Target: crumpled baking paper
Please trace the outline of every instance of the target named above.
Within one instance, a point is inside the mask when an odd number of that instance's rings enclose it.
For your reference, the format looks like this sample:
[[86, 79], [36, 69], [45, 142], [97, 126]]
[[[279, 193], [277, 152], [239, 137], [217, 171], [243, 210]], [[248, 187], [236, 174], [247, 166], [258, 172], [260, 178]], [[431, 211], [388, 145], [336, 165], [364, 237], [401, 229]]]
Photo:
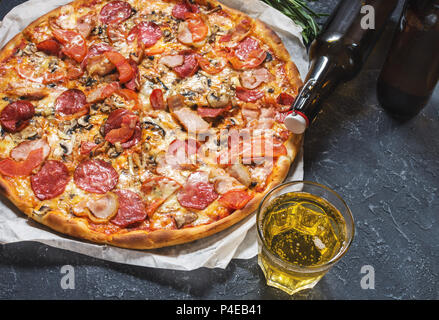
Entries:
[[[124, 249], [111, 246], [90, 243], [59, 234], [29, 219], [5, 198], [1, 196], [0, 207], [0, 243], [10, 243], [24, 241], [36, 241], [51, 246], [114, 262], [142, 266], [178, 270], [193, 270], [201, 267], [225, 269], [232, 259], [248, 259], [257, 255], [258, 249], [255, 213], [251, 215], [239, 223], [226, 230], [212, 236], [190, 243], [171, 247], [145, 251]], [[301, 28], [281, 13], [269, 6], [257, 0], [222, 0], [221, 2], [228, 6], [249, 14], [252, 18], [258, 18], [270, 26], [281, 38], [289, 51], [303, 78], [308, 70], [308, 61], [306, 51], [301, 39]], [[70, 2], [70, 0], [31, 0], [14, 8], [10, 13], [6, 15], [0, 26], [0, 47], [2, 47], [19, 32], [36, 19], [55, 8]], [[303, 180], [303, 152], [297, 158], [291, 169], [287, 180]]]

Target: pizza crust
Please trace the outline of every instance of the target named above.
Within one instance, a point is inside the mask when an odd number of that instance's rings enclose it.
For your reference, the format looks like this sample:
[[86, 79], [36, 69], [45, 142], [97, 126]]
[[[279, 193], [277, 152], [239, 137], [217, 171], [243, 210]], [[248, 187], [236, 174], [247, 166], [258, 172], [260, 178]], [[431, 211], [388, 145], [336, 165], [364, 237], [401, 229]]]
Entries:
[[[303, 135], [292, 135], [286, 144], [288, 155], [280, 157], [275, 165], [264, 192], [257, 194], [243, 209], [235, 211], [230, 215], [211, 224], [174, 230], [158, 230], [150, 232], [141, 230], [125, 231], [115, 234], [106, 234], [95, 231], [90, 228], [86, 219], [78, 217], [67, 217], [60, 211], [50, 211], [44, 214], [38, 214], [28, 202], [20, 197], [15, 189], [7, 180], [0, 176], [0, 192], [4, 195], [22, 212], [36, 221], [50, 228], [63, 234], [91, 241], [95, 243], [107, 244], [130, 249], [150, 249], [181, 244], [204, 238], [219, 232], [237, 223], [255, 211], [264, 197], [270, 190], [284, 181], [288, 174], [290, 167], [300, 150], [302, 143]], [[266, 24], [254, 18], [255, 24], [255, 31], [264, 42], [270, 46], [276, 56], [286, 62], [286, 73], [291, 85], [295, 92], [292, 94], [297, 95], [298, 91], [302, 84], [298, 70], [295, 64], [290, 60], [290, 56], [279, 37]], [[11, 40], [7, 44], [0, 53], [0, 60], [4, 61], [14, 54], [24, 38], [24, 32], [38, 25], [45, 20], [58, 15], [63, 7], [60, 7], [39, 18]], [[246, 14], [230, 8], [214, 0], [198, 0], [194, 2], [204, 5], [210, 3], [213, 8], [220, 5], [227, 11], [244, 16]], [[69, 4], [77, 7], [89, 3], [89, 0], [77, 0]]]

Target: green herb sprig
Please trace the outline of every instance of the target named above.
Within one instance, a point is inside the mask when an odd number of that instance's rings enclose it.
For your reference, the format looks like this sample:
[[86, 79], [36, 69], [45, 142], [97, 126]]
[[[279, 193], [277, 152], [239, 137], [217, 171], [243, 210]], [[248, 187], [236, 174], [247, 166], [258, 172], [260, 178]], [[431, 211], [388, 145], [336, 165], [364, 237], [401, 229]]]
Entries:
[[297, 24], [303, 28], [302, 35], [305, 43], [308, 44], [313, 41], [318, 34], [320, 30], [319, 26], [314, 19], [323, 16], [322, 14], [318, 14], [308, 7], [307, 3], [303, 0], [261, 0], [264, 2], [283, 13], [290, 18]]

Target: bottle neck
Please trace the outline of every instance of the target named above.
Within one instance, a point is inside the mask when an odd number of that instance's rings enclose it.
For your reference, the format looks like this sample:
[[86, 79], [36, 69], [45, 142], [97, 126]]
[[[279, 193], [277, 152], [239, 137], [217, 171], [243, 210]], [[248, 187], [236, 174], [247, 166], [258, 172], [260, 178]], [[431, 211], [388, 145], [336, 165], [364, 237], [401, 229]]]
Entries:
[[320, 102], [322, 98], [330, 94], [336, 85], [340, 82], [343, 77], [343, 74], [337, 70], [337, 66], [328, 56], [320, 56], [312, 62], [311, 67], [304, 84], [294, 104], [293, 109], [300, 112], [306, 116], [309, 124], [313, 121], [321, 109]]

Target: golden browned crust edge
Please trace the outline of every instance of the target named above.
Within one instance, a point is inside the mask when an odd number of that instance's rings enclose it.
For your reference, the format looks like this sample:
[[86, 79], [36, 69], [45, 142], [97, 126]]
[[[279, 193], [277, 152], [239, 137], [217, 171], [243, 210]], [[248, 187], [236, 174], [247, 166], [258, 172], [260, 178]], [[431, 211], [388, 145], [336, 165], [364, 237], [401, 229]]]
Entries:
[[[289, 154], [279, 159], [271, 176], [264, 193], [257, 194], [245, 207], [222, 219], [213, 223], [190, 228], [175, 230], [159, 230], [151, 232], [139, 230], [109, 235], [91, 230], [85, 219], [74, 217], [67, 217], [59, 211], [52, 211], [42, 215], [35, 214], [32, 207], [18, 196], [17, 192], [4, 178], [0, 176], [0, 191], [21, 211], [34, 220], [60, 233], [102, 244], [108, 244], [120, 247], [134, 249], [150, 249], [186, 243], [215, 234], [237, 223], [256, 210], [261, 200], [270, 189], [283, 182], [287, 176], [291, 165], [299, 152], [303, 137], [294, 135], [285, 143]], [[282, 60], [286, 61], [286, 72], [291, 84], [296, 90], [295, 95], [302, 84], [297, 67], [290, 59], [290, 55], [275, 32], [258, 19], [254, 19], [257, 35], [274, 50], [274, 54]], [[0, 60], [2, 61], [11, 55], [24, 38], [23, 32], [58, 14], [62, 6], [37, 19], [8, 42], [0, 53]], [[220, 5], [227, 11], [246, 16], [247, 15], [234, 9], [230, 8], [215, 0], [199, 1], [201, 3], [209, 2], [214, 6]], [[87, 0], [76, 0], [66, 5], [80, 6], [87, 3]]]

